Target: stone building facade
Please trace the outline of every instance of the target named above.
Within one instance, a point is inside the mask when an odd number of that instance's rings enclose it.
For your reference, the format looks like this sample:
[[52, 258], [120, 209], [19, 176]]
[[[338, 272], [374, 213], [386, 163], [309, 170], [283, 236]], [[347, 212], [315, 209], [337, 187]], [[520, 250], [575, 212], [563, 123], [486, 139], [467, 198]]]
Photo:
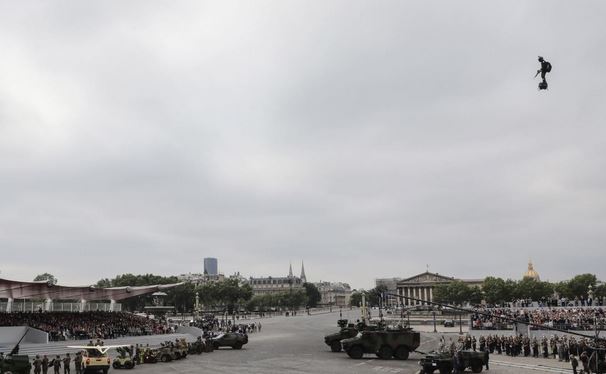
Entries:
[[320, 304], [329, 306], [347, 307], [350, 305], [350, 301], [352, 292], [350, 285], [346, 283], [338, 282], [320, 282], [315, 284], [321, 296]]
[[252, 287], [253, 295], [276, 294], [299, 290], [304, 290], [303, 285], [306, 281], [305, 271], [302, 263], [301, 276], [297, 277], [293, 275], [292, 266], [290, 266], [289, 273], [287, 277], [262, 277], [258, 278], [250, 277], [248, 281], [249, 285]]
[[[400, 280], [397, 284], [397, 293], [402, 296], [409, 297], [425, 301], [433, 301], [433, 290], [437, 285], [446, 284], [455, 281], [461, 281], [470, 286], [482, 286], [483, 280], [481, 279], [459, 279], [438, 274], [427, 271], [412, 277]], [[403, 306], [421, 305], [426, 304], [421, 301], [402, 299]]]

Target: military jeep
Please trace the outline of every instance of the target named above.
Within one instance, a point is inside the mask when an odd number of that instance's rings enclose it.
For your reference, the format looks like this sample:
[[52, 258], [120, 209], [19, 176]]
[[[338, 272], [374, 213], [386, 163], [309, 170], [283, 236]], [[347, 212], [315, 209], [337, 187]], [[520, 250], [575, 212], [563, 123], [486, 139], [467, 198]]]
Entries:
[[410, 328], [400, 328], [394, 330], [390, 329], [372, 330], [365, 330], [358, 333], [355, 337], [343, 340], [341, 343], [348, 356], [355, 359], [361, 359], [365, 353], [371, 353], [375, 354], [382, 359], [390, 359], [393, 357], [400, 360], [407, 360], [410, 352], [416, 350], [420, 344], [420, 333], [414, 331]]

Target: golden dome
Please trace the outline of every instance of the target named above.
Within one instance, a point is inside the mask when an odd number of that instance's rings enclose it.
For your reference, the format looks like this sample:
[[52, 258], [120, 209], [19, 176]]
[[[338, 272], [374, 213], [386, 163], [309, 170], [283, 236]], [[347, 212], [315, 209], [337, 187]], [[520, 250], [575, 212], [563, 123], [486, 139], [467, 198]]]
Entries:
[[524, 277], [525, 278], [530, 278], [536, 280], [536, 281], [540, 281], [540, 278], [538, 273], [534, 270], [533, 265], [531, 261], [529, 261], [528, 266], [528, 270], [525, 272]]

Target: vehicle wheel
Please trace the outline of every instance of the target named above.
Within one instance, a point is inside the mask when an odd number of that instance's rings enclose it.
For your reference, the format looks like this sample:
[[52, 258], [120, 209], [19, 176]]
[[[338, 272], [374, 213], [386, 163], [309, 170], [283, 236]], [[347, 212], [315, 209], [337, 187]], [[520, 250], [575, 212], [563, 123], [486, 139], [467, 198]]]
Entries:
[[128, 369], [133, 369], [134, 367], [134, 363], [132, 362], [126, 362], [125, 364], [125, 368]]
[[103, 374], [107, 374], [108, 373], [108, 369], [103, 369]]
[[361, 359], [363, 356], [363, 350], [361, 346], [355, 345], [348, 350], [347, 353], [350, 358], [357, 359]]
[[215, 343], [217, 342], [213, 343], [213, 348], [216, 349], [214, 350], [219, 349], [219, 343]]
[[120, 366], [118, 362], [116, 361], [114, 361], [112, 365], [113, 368], [115, 369], [119, 369]]
[[391, 347], [387, 345], [382, 345], [377, 353], [377, 355], [379, 358], [387, 360], [387, 359], [391, 359], [394, 353], [392, 348]]
[[181, 354], [179, 352], [175, 352], [175, 359], [177, 360], [181, 359]]
[[407, 347], [402, 345], [397, 347], [394, 353], [394, 357], [397, 359], [402, 360], [407, 360], [409, 356], [409, 351]]
[[239, 342], [235, 344], [232, 348], [238, 350], [240, 350], [242, 347], [242, 343]]
[[424, 367], [423, 371], [425, 372], [423, 373], [429, 374], [433, 374], [434, 370], [436, 369], [432, 367]]
[[330, 347], [332, 352], [340, 352], [342, 350], [341, 345], [339, 341], [335, 341], [331, 343]]
[[170, 361], [170, 357], [166, 354], [164, 356], [163, 354], [160, 358], [160, 361], [163, 362], [168, 362]]
[[481, 373], [483, 369], [483, 362], [479, 360], [473, 360], [471, 364], [471, 369], [473, 373]]
[[450, 374], [452, 373], [452, 369], [450, 365], [446, 364], [441, 364], [439, 368], [439, 370], [440, 374]]

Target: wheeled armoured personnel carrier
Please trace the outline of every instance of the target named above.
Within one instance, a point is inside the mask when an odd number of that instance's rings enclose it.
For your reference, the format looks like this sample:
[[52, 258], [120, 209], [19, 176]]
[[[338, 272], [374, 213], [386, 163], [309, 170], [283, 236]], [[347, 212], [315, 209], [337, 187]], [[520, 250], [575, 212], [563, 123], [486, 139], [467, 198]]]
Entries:
[[417, 349], [420, 344], [420, 333], [414, 331], [410, 328], [401, 327], [396, 329], [367, 329], [358, 333], [355, 337], [343, 340], [342, 347], [351, 358], [358, 359], [362, 358], [365, 353], [371, 353], [382, 359], [391, 359], [392, 357], [401, 360], [405, 360], [409, 358], [409, 353]]

